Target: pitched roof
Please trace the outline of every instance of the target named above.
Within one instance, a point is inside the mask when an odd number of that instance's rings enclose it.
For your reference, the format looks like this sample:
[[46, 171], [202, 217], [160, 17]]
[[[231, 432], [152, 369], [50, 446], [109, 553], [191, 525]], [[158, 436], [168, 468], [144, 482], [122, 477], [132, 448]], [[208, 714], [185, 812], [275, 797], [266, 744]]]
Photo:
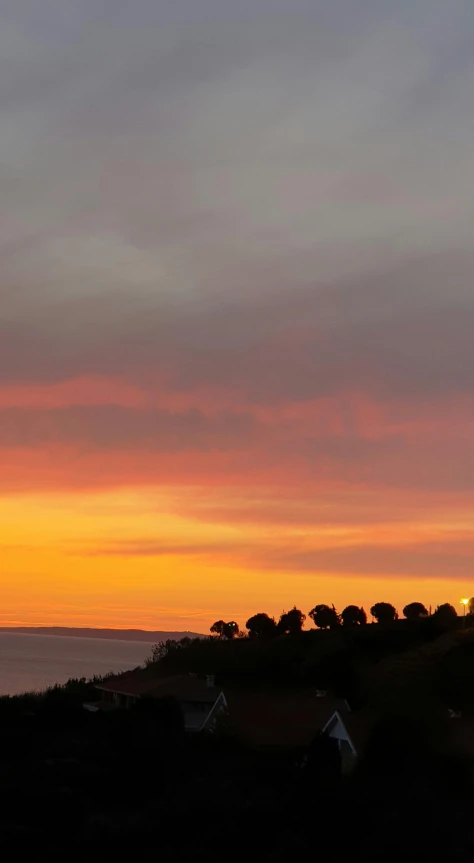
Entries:
[[357, 755], [361, 755], [364, 751], [371, 732], [377, 717], [372, 713], [365, 710], [353, 712], [348, 710], [346, 706], [340, 705], [328, 719], [325, 730], [329, 730], [329, 726], [332, 720], [336, 718], [336, 714], [339, 719], [344, 726], [353, 746], [356, 751]]
[[97, 686], [99, 690], [116, 694], [134, 697], [175, 697], [178, 701], [214, 704], [221, 691], [218, 687], [208, 685], [206, 681], [193, 675], [187, 674], [168, 677], [160, 677], [155, 673], [150, 674], [148, 669], [139, 668], [129, 672], [109, 678]]
[[322, 730], [336, 709], [344, 710], [344, 702], [330, 696], [318, 697], [316, 690], [285, 691], [269, 690], [265, 691], [241, 690], [209, 686], [205, 680], [194, 675], [186, 674], [169, 677], [159, 677], [153, 668], [138, 669], [111, 677], [97, 686], [99, 690], [132, 697], [175, 697], [178, 701], [214, 704], [223, 690], [225, 694], [230, 724], [238, 735], [252, 745], [263, 746], [307, 747], [317, 733]]
[[236, 733], [249, 743], [258, 746], [281, 746], [296, 747], [309, 745], [319, 730], [321, 730], [333, 713], [338, 702], [330, 696], [319, 698], [313, 690], [281, 692], [269, 691], [264, 692], [242, 691], [234, 691], [226, 689], [225, 694], [228, 707], [229, 720]]

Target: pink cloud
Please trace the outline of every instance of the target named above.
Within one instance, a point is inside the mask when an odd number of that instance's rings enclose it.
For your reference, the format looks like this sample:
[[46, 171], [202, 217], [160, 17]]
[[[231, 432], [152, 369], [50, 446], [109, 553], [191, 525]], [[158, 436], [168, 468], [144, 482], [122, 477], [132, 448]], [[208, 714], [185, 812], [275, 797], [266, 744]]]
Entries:
[[27, 408], [41, 410], [63, 408], [78, 405], [86, 406], [103, 405], [118, 405], [131, 408], [138, 408], [146, 404], [146, 395], [142, 390], [125, 380], [121, 380], [114, 377], [108, 378], [93, 376], [88, 376], [59, 381], [55, 383], [37, 384], [23, 384], [19, 383], [0, 386], [0, 409], [11, 408]]

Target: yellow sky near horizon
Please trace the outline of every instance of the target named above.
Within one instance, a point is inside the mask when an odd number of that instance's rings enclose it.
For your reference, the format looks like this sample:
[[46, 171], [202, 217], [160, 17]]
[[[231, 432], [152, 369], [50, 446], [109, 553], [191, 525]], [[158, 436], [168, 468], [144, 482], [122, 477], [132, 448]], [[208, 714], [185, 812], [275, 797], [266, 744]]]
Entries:
[[[414, 579], [391, 574], [365, 577], [357, 573], [336, 573], [315, 566], [308, 571], [290, 559], [291, 568], [279, 567], [278, 554], [286, 561], [289, 548], [304, 549], [304, 554], [356, 546], [391, 547], [395, 541], [413, 546], [452, 535], [457, 525], [438, 522], [385, 525], [328, 525], [310, 529], [292, 525], [278, 526], [216, 523], [179, 515], [174, 510], [173, 490], [125, 488], [106, 492], [13, 495], [0, 497], [0, 544], [2, 579], [1, 626], [52, 625], [206, 631], [216, 618], [236, 619], [242, 627], [250, 614], [263, 610], [276, 616], [295, 604], [305, 612], [319, 602], [334, 603], [339, 609], [353, 602], [368, 609], [375, 601], [391, 601], [400, 611], [407, 602], [417, 600], [429, 606], [446, 601], [456, 604], [461, 597], [473, 593], [469, 579], [429, 578]], [[461, 538], [465, 535], [469, 525], [461, 525]]]

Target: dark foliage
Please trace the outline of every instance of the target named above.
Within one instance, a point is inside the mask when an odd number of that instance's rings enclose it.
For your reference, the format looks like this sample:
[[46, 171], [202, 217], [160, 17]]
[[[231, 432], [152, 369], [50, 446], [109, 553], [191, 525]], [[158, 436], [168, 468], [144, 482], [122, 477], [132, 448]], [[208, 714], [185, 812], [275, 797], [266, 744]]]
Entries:
[[277, 625], [274, 618], [265, 613], [257, 613], [247, 620], [246, 627], [248, 629], [250, 638], [257, 638], [266, 639], [274, 637], [277, 633]]
[[351, 627], [363, 625], [367, 624], [367, 617], [364, 609], [354, 605], [349, 605], [341, 612], [341, 622], [344, 627]]
[[143, 717], [151, 720], [155, 729], [163, 730], [163, 731], [180, 733], [184, 731], [184, 725], [183, 716], [180, 704], [176, 699], [169, 697], [155, 698], [145, 696], [138, 699], [130, 709]]
[[383, 602], [378, 602], [371, 607], [370, 612], [377, 622], [378, 623], [390, 623], [398, 618], [398, 614], [394, 606], [389, 603]]
[[341, 779], [342, 771], [340, 750], [336, 741], [325, 732], [319, 731], [313, 739], [306, 754], [304, 765], [304, 778], [312, 787], [312, 791], [326, 791], [333, 786]]
[[[375, 726], [363, 760], [350, 778], [341, 778], [339, 750], [325, 734], [317, 734], [307, 752], [254, 750], [226, 734], [184, 736], [162, 718], [173, 714], [171, 703], [155, 707], [146, 703], [134, 710], [92, 714], [74, 709], [55, 724], [41, 712], [44, 696], [31, 696], [28, 702], [16, 698], [17, 718], [9, 723], [2, 711], [6, 701], [0, 701], [0, 729], [9, 746], [4, 746], [0, 766], [1, 842], [21, 859], [122, 860], [139, 855], [148, 860], [211, 860], [217, 845], [233, 858], [237, 825], [239, 846], [249, 848], [259, 860], [315, 859], [316, 843], [318, 860], [364, 863], [386, 859], [465, 861], [474, 855], [474, 838], [469, 826], [474, 797], [467, 761], [459, 761], [446, 750], [444, 725], [429, 715], [412, 716], [402, 712], [386, 713]], [[338, 637], [358, 638], [359, 630], [347, 632], [308, 633], [307, 646]], [[66, 697], [71, 707], [80, 708], [80, 692], [88, 682], [72, 682]], [[287, 642], [296, 651], [298, 639], [277, 639], [266, 647], [256, 642], [262, 650]], [[432, 832], [419, 827], [434, 820], [440, 825]], [[57, 691], [49, 705], [61, 701]]]
[[155, 663], [164, 660], [168, 660], [173, 656], [179, 665], [179, 653], [198, 643], [201, 644], [209, 642], [210, 638], [192, 638], [187, 636], [179, 640], [168, 639], [153, 646], [151, 655], [147, 664]]
[[437, 606], [433, 616], [440, 625], [446, 628], [450, 628], [455, 627], [458, 615], [454, 607], [448, 603], [444, 603], [444, 604]]
[[330, 606], [323, 604], [318, 604], [308, 614], [318, 628], [323, 629], [336, 629], [340, 624], [340, 619], [334, 605]]
[[457, 711], [474, 710], [474, 634], [472, 630], [464, 633], [456, 633], [454, 637], [456, 639], [441, 657], [439, 662], [437, 683], [440, 693], [446, 706]]
[[[326, 688], [378, 715], [359, 766], [349, 778], [341, 778], [339, 750], [325, 734], [317, 734], [307, 752], [253, 749], [219, 726], [213, 735], [184, 735], [180, 707], [171, 699], [143, 700], [133, 709], [91, 714], [82, 709], [82, 702], [95, 699], [94, 681], [76, 680], [43, 694], [0, 699], [0, 732], [4, 743], [0, 765], [0, 818], [3, 846], [22, 859], [122, 859], [140, 855], [149, 860], [211, 859], [217, 846], [233, 856], [237, 824], [239, 843], [260, 860], [314, 859], [363, 863], [386, 859], [465, 861], [474, 855], [474, 835], [469, 827], [474, 797], [470, 759], [459, 759], [448, 747], [449, 720], [443, 716], [443, 705], [466, 711], [474, 708], [474, 631], [451, 629], [452, 622], [444, 629], [439, 618], [394, 620], [384, 625], [357, 625], [282, 634], [276, 637], [187, 639], [158, 646], [153, 655], [163, 671], [214, 671], [221, 680], [257, 686]], [[419, 827], [434, 822], [438, 825], [433, 833]]]
[[234, 621], [227, 622], [220, 620], [214, 623], [210, 628], [211, 634], [216, 635], [221, 638], [224, 638], [230, 640], [238, 636], [239, 634], [239, 628], [238, 624]]
[[422, 603], [418, 602], [411, 602], [403, 608], [403, 614], [407, 620], [417, 620], [428, 617], [428, 611]]
[[296, 635], [302, 631], [304, 623], [306, 619], [306, 615], [294, 606], [289, 612], [283, 612], [277, 625], [279, 634]]

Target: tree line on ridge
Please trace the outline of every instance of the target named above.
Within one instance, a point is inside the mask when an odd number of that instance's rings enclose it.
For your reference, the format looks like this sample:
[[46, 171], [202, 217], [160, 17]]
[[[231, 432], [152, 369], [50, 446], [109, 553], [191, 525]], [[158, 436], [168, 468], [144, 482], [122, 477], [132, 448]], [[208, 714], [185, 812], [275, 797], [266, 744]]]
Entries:
[[[238, 637], [261, 638], [266, 639], [281, 635], [295, 635], [302, 631], [307, 616], [295, 606], [291, 610], [283, 612], [278, 620], [264, 612], [257, 613], [250, 617], [245, 624], [248, 633], [242, 631], [235, 620], [228, 621], [218, 620], [210, 628], [211, 634], [217, 638], [230, 640]], [[349, 628], [367, 625], [367, 615], [364, 608], [349, 604], [340, 614], [333, 605], [319, 604], [308, 612], [309, 617], [319, 630], [333, 630], [341, 627]], [[399, 616], [395, 606], [386, 602], [377, 602], [370, 609], [370, 614], [378, 624], [386, 624], [396, 621]], [[420, 602], [412, 602], [403, 607], [403, 616], [410, 621], [420, 620], [431, 616], [431, 612]], [[450, 603], [438, 605], [432, 616], [448, 626], [458, 616], [456, 610]], [[469, 614], [474, 614], [474, 596], [469, 602]]]

